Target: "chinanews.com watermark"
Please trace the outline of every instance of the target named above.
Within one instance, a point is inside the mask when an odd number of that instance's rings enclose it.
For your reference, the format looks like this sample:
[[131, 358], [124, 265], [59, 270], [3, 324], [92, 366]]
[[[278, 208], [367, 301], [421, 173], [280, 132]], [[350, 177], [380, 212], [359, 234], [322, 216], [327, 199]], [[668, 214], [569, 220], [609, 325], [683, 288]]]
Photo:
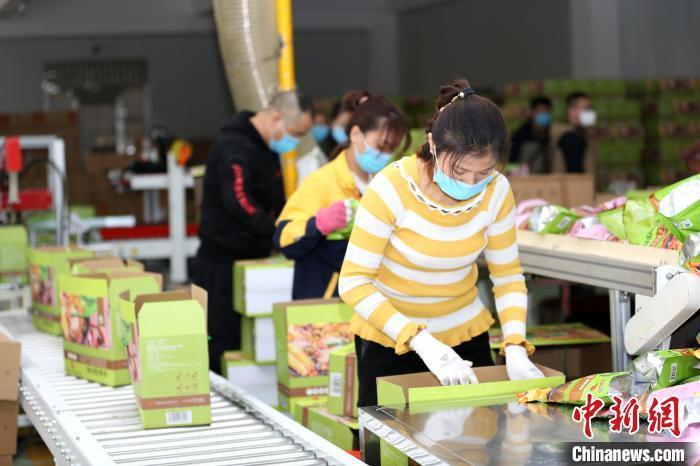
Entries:
[[641, 464], [655, 464], [682, 465], [691, 464], [686, 462], [691, 460], [692, 454], [687, 450], [689, 445], [678, 443], [633, 444], [629, 443], [607, 443], [597, 442], [595, 443], [583, 443], [569, 444], [568, 453], [565, 457], [568, 464], [618, 464], [622, 465]]
[[[565, 456], [567, 464], [654, 464], [677, 465], [693, 464], [697, 453], [694, 449], [694, 443], [664, 442], [629, 443], [625, 442], [590, 442], [600, 438], [593, 429], [592, 419], [608, 418], [607, 431], [611, 433], [647, 434], [654, 436], [664, 435], [682, 441], [680, 405], [678, 397], [670, 397], [663, 400], [653, 399], [651, 404], [644, 411], [637, 398], [624, 400], [616, 396], [612, 396], [612, 405], [608, 408], [602, 400], [588, 393], [584, 404], [575, 408], [572, 412], [572, 420], [581, 425], [583, 435], [589, 442], [570, 443]], [[646, 427], [640, 426], [640, 416], [647, 420]], [[597, 434], [602, 433], [598, 427]]]

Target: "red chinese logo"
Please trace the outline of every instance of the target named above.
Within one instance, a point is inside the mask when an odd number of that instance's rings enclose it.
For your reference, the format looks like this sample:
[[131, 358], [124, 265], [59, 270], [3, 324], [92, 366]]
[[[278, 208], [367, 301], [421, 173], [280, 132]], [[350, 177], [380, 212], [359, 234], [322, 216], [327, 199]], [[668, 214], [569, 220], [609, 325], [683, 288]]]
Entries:
[[582, 406], [577, 406], [572, 413], [572, 419], [578, 423], [583, 422], [584, 424], [583, 431], [585, 436], [589, 439], [593, 438], [591, 423], [592, 418], [596, 416], [604, 406], [604, 402], [597, 398], [593, 397], [591, 393], [586, 394], [586, 403]]
[[648, 433], [655, 434], [660, 432], [664, 429], [668, 429], [676, 437], [680, 437], [679, 412], [679, 401], [678, 397], [673, 396], [663, 401], [659, 402], [658, 398], [653, 398], [648, 414]]
[[639, 416], [640, 406], [638, 398], [630, 398], [626, 403], [618, 396], [612, 396], [613, 404], [609, 412], [613, 415], [609, 421], [610, 431], [619, 433], [624, 428], [628, 429], [630, 434], [636, 433], [639, 429]]

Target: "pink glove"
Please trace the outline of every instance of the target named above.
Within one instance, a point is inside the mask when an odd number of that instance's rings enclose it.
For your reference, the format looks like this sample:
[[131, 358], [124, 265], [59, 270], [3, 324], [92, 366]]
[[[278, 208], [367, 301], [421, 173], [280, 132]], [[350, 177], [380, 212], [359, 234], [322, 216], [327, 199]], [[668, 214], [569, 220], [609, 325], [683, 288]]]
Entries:
[[323, 208], [318, 211], [315, 218], [316, 228], [325, 236], [334, 231], [339, 230], [347, 226], [350, 216], [345, 201], [338, 201], [328, 207]]

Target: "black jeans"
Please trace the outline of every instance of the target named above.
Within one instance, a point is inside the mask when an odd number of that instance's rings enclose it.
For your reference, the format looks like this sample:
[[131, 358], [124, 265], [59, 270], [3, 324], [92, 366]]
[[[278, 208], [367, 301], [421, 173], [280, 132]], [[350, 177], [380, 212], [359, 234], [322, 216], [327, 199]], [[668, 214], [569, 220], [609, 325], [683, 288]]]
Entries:
[[[388, 348], [374, 342], [355, 336], [358, 371], [358, 407], [377, 406], [377, 387], [376, 378], [379, 377], [399, 375], [430, 371], [418, 354], [412, 351], [400, 356], [396, 354], [394, 348]], [[494, 365], [490, 349], [488, 332], [485, 332], [453, 348], [459, 356], [472, 362], [474, 367]]]
[[215, 262], [199, 254], [194, 258], [192, 282], [196, 285], [206, 290], [208, 295], [208, 315], [207, 319], [209, 339], [209, 366], [212, 371], [221, 374], [221, 358], [225, 350], [240, 350], [241, 316], [233, 310], [233, 262]]

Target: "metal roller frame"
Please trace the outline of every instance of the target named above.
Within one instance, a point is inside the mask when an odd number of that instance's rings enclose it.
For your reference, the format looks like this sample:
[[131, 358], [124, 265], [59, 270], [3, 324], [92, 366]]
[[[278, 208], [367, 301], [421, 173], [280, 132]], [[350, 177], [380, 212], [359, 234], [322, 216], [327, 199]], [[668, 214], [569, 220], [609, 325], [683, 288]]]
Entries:
[[61, 338], [35, 332], [25, 311], [0, 311], [0, 329], [22, 343], [22, 361], [20, 391], [20, 404], [54, 456], [57, 465], [78, 466], [97, 465], [102, 466], [165, 465], [172, 466], [190, 464], [213, 466], [233, 465], [358, 466], [363, 463], [216, 374], [210, 373], [211, 388], [212, 422], [211, 426], [183, 427], [143, 430], [131, 386], [113, 388], [65, 375]]

